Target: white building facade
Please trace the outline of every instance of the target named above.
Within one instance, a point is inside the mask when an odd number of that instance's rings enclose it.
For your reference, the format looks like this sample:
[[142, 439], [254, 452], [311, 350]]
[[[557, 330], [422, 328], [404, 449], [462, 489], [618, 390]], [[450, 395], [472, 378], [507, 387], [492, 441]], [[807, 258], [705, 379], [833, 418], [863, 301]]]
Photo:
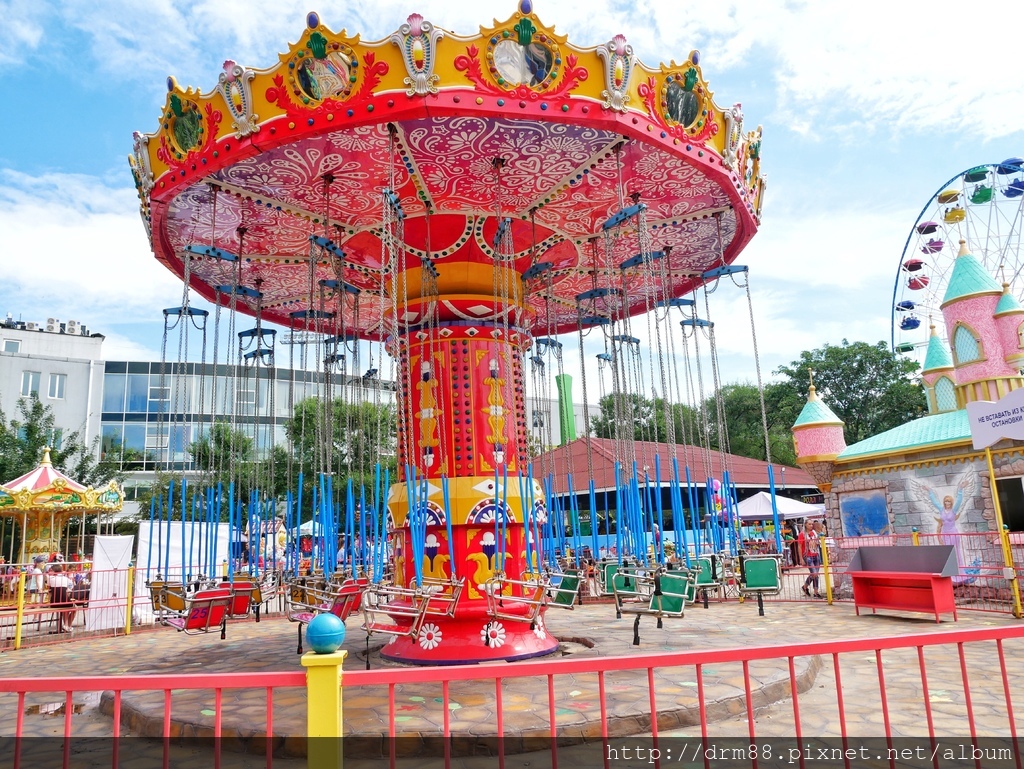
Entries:
[[51, 318], [47, 324], [15, 321], [9, 317], [0, 324], [0, 406], [8, 420], [18, 417], [18, 400], [34, 396], [51, 408], [58, 431], [49, 440], [58, 449], [65, 434], [78, 430], [88, 446], [100, 433], [100, 414], [104, 369], [102, 358], [103, 335], [93, 333], [74, 321], [61, 322]]

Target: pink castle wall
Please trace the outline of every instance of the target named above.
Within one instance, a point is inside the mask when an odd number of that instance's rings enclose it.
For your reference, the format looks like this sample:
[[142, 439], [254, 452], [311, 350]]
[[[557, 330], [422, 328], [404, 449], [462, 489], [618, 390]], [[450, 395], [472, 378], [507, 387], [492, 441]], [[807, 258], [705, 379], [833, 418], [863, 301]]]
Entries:
[[797, 457], [825, 455], [836, 455], [846, 448], [842, 427], [837, 425], [822, 425], [824, 426], [802, 428], [794, 431], [794, 438]]
[[996, 323], [1002, 348], [1002, 357], [1015, 354], [1024, 354], [1024, 351], [1020, 350], [1017, 330], [1019, 326], [1024, 320], [1024, 315], [1015, 313], [1002, 316], [996, 319]]
[[962, 364], [956, 368], [956, 380], [957, 384], [993, 377], [1017, 376], [1017, 370], [1005, 362], [1001, 336], [997, 327], [993, 314], [1000, 297], [996, 294], [968, 298], [954, 303], [943, 309], [950, 349], [954, 349], [952, 337], [957, 321], [967, 324], [980, 338], [984, 360], [976, 363]]

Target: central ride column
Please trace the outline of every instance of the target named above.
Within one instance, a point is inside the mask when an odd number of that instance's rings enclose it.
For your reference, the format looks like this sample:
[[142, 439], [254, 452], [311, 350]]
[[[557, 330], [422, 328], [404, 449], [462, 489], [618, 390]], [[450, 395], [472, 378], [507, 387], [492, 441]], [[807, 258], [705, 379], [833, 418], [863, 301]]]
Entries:
[[[398, 462], [401, 481], [391, 487], [387, 506], [400, 544], [394, 556], [395, 584], [416, 587], [415, 558], [420, 557], [423, 577], [443, 581], [464, 578], [463, 589], [453, 617], [429, 614], [416, 638], [398, 636], [381, 651], [385, 658], [421, 664], [457, 664], [492, 659], [514, 660], [552, 653], [559, 644], [544, 628], [542, 614], [532, 618], [530, 604], [514, 600], [525, 592], [518, 586], [506, 586], [501, 597], [489, 605], [485, 585], [497, 572], [514, 581], [530, 578], [525, 522], [531, 504], [541, 517], [547, 511], [541, 485], [528, 477], [523, 354], [532, 342], [529, 332], [522, 328], [521, 277], [510, 268], [476, 262], [455, 262], [437, 271], [437, 296], [423, 296], [412, 288], [421, 286], [421, 267], [405, 271], [406, 301], [398, 309], [404, 335], [394, 347], [399, 360]], [[407, 520], [410, 492], [420, 508], [426, 507], [427, 531], [422, 555], [415, 554]], [[447, 478], [452, 541], [448, 541], [443, 478]], [[418, 484], [413, 488], [406, 468], [413, 468]], [[512, 287], [506, 292], [494, 290], [501, 285]], [[499, 618], [491, 608], [499, 604]]]

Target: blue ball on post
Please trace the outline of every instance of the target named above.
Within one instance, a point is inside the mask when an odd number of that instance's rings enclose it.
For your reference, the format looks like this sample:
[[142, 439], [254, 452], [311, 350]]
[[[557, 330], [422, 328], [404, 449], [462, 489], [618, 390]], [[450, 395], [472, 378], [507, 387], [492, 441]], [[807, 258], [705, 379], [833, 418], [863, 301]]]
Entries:
[[307, 643], [316, 654], [327, 654], [335, 652], [343, 644], [346, 633], [346, 628], [344, 622], [334, 614], [328, 613], [322, 613], [313, 618], [307, 626], [305, 634]]

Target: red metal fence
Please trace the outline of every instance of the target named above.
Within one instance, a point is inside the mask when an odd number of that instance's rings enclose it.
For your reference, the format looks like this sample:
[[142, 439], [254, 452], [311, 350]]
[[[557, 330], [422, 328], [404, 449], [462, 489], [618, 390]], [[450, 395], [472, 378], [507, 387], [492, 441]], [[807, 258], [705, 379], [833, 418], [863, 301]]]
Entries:
[[[156, 624], [154, 612], [144, 572], [136, 572], [130, 569], [96, 570], [79, 563], [69, 563], [67, 571], [62, 572], [64, 581], [54, 581], [48, 569], [54, 564], [43, 564], [42, 588], [37, 592], [33, 590], [32, 565], [12, 566], [13, 573], [0, 575], [0, 650], [62, 643], [89, 638], [114, 636], [153, 628]], [[261, 608], [262, 616], [272, 616], [284, 612], [279, 589], [275, 587], [264, 592]], [[180, 574], [171, 572], [170, 581], [180, 581]], [[271, 580], [276, 586], [281, 580]]]
[[[916, 542], [920, 545], [952, 545], [956, 553], [960, 574], [953, 579], [955, 601], [958, 608], [1011, 614], [1014, 608], [1012, 584], [1007, 578], [1000, 535], [994, 532], [954, 534], [912, 534], [877, 537], [836, 538], [831, 541], [828, 553], [834, 601], [853, 601], [852, 584], [845, 571], [857, 548], [868, 545], [877, 546], [913, 546]], [[1015, 575], [1022, 573], [1018, 567], [1013, 567]]]
[[[767, 765], [763, 751], [787, 752], [789, 766], [813, 764], [802, 750], [813, 741], [849, 752], [876, 737], [875, 747], [893, 768], [901, 751], [915, 748], [932, 760], [910, 766], [939, 766], [935, 751], [955, 740], [977, 747], [992, 738], [1011, 751], [992, 764], [975, 754], [963, 765], [1020, 767], [1013, 693], [1024, 687], [1024, 672], [1014, 663], [1024, 655], [1024, 626], [1007, 626], [884, 638], [808, 641], [783, 648], [768, 646], [597, 658], [580, 657], [499, 665], [345, 671], [346, 753], [386, 757], [393, 768], [401, 754], [443, 756], [447, 767], [456, 755], [478, 751], [482, 745], [494, 750], [500, 767], [508, 754], [543, 745], [546, 750], [533, 765], [564, 763], [583, 754], [586, 765], [617, 763], [618, 750], [634, 747], [660, 751], [649, 763], [659, 767], [673, 750], [694, 749], [691, 766], [750, 766]], [[59, 744], [65, 768], [79, 752], [76, 743], [96, 734], [95, 723], [74, 715], [88, 692], [102, 692], [110, 718], [107, 736], [120, 736], [125, 695], [163, 699], [162, 741], [155, 742], [166, 766], [177, 741], [186, 731], [176, 701], [200, 690], [213, 699], [208, 726], [188, 733], [212, 739], [208, 765], [220, 766], [225, 721], [242, 719], [252, 734], [264, 736], [265, 766], [289, 766], [289, 739], [305, 735], [284, 733], [275, 724], [275, 697], [305, 684], [303, 673], [262, 673], [257, 681], [243, 674], [70, 678], [0, 679], [0, 735], [14, 737], [11, 755], [14, 769], [26, 766], [21, 739], [40, 733], [36, 724], [26, 724], [26, 711], [54, 701], [64, 721]], [[494, 720], [488, 733], [461, 731], [459, 709], [489, 708]], [[386, 721], [366, 726], [361, 710], [386, 703]], [[756, 746], [754, 752], [731, 746], [729, 756], [699, 752], [715, 745]], [[860, 765], [855, 753], [847, 753], [837, 765]], [[111, 766], [118, 767], [118, 740], [112, 740]]]

